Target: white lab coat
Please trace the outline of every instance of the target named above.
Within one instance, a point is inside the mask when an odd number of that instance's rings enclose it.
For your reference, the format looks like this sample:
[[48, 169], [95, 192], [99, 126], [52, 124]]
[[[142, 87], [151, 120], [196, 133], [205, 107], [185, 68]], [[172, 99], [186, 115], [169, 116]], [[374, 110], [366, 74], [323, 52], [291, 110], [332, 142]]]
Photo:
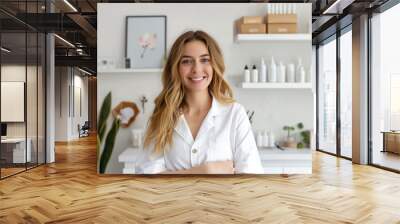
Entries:
[[173, 132], [173, 142], [169, 148], [164, 151], [163, 155], [154, 155], [152, 150], [145, 149], [136, 171], [137, 173], [152, 174], [167, 171], [174, 171], [188, 169], [202, 164], [206, 162], [210, 162], [232, 160], [234, 164], [235, 173], [251, 173], [260, 174], [264, 173], [256, 144], [249, 120], [243, 106], [238, 103], [233, 103], [229, 105], [221, 104], [213, 97], [212, 105], [207, 115], [203, 121], [195, 140], [182, 113]]

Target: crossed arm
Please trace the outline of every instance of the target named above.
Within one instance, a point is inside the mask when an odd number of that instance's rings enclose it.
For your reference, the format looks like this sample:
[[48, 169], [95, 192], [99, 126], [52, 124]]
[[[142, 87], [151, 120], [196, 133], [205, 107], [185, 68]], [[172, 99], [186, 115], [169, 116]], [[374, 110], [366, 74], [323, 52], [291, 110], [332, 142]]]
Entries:
[[172, 171], [168, 171], [162, 172], [159, 174], [234, 174], [233, 160], [229, 160], [227, 161], [207, 162], [201, 165], [184, 170]]

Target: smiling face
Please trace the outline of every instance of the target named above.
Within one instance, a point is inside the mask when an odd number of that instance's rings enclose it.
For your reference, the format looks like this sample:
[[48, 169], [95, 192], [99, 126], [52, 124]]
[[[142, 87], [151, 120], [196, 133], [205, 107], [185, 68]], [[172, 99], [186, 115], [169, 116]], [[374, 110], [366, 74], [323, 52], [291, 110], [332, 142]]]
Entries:
[[208, 91], [208, 87], [213, 77], [213, 69], [211, 63], [210, 54], [206, 46], [203, 42], [195, 40], [196, 41], [191, 41], [185, 44], [184, 47], [182, 56], [179, 62], [179, 73], [184, 86], [186, 90], [191, 92], [204, 91]]

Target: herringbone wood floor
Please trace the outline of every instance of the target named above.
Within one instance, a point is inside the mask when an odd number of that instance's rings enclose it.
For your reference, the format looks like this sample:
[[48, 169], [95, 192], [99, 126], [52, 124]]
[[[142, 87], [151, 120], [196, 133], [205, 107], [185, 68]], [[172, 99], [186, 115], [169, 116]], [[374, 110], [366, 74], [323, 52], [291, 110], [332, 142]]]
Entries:
[[372, 167], [355, 165], [348, 161], [318, 152], [314, 154], [313, 175], [267, 176], [214, 177], [194, 176], [179, 177], [173, 176], [100, 176], [96, 174], [96, 159], [95, 138], [85, 138], [80, 141], [56, 145], [56, 163], [40, 167], [4, 180], [0, 181], [0, 223], [179, 223], [373, 223], [400, 223], [400, 175]]

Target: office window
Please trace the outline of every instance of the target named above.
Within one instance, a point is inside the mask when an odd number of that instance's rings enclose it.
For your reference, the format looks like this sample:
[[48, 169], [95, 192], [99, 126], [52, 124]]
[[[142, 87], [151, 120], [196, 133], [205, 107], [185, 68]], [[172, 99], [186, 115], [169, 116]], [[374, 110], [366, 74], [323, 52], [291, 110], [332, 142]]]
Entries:
[[318, 51], [318, 61], [319, 65], [318, 78], [318, 104], [319, 112], [318, 135], [318, 146], [320, 150], [332, 153], [336, 153], [336, 41], [334, 36], [332, 40], [319, 46]]
[[399, 61], [400, 43], [400, 34], [395, 27], [398, 27], [398, 21], [400, 21], [400, 6], [399, 4], [382, 13], [374, 15], [371, 20], [372, 38], [372, 53], [371, 96], [371, 118], [372, 122], [371, 126], [372, 142], [372, 163], [378, 165], [396, 170], [400, 170], [400, 80], [400, 65]]
[[340, 118], [341, 124], [340, 126], [341, 130], [340, 134], [341, 138], [341, 145], [340, 149], [341, 155], [350, 158], [352, 157], [352, 36], [351, 27], [349, 27], [348, 30], [342, 31], [344, 32], [340, 37]]

